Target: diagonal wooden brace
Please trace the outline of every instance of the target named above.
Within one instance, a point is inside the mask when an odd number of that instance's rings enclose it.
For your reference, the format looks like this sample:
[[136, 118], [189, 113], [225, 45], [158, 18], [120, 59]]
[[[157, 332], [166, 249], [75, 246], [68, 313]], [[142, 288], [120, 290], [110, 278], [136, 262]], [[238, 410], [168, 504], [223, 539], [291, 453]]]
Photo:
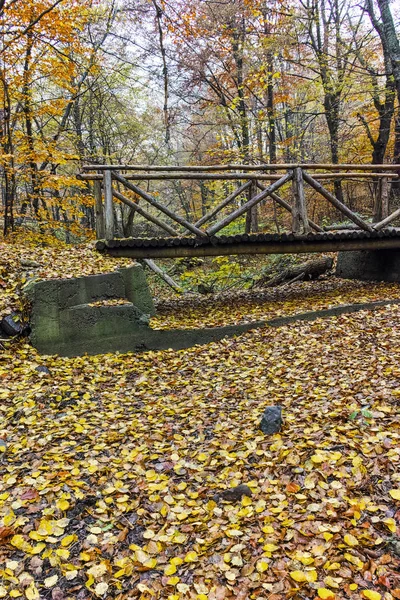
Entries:
[[148, 193], [132, 183], [116, 172], [112, 172], [112, 177], [118, 181], [127, 188], [134, 192], [170, 218], [184, 227], [192, 233], [200, 237], [205, 237], [207, 234], [202, 231], [195, 226], [176, 214], [172, 211], [160, 203]]

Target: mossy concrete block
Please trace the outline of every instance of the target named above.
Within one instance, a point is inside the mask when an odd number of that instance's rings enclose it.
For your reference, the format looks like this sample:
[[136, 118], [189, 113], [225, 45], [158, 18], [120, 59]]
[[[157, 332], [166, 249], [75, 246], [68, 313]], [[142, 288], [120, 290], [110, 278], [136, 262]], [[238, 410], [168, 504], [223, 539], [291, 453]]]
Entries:
[[124, 277], [126, 298], [144, 313], [154, 317], [155, 311], [153, 300], [149, 291], [145, 274], [141, 265], [136, 263], [131, 266], [120, 271]]
[[[154, 314], [154, 307], [147, 283], [141, 266], [136, 264], [131, 267], [111, 273], [77, 278], [48, 280], [30, 283], [26, 290], [26, 294], [32, 305], [31, 322], [31, 341], [38, 350], [44, 353], [58, 353], [58, 349], [65, 347], [70, 355], [74, 353], [74, 348], [86, 345], [89, 353], [97, 353], [97, 343], [103, 338], [113, 337], [117, 340], [122, 336], [134, 334], [148, 327], [149, 316]], [[130, 302], [120, 305], [110, 305], [90, 306], [93, 302], [112, 299], [123, 299]]]
[[148, 317], [132, 304], [125, 304], [114, 306], [91, 306], [85, 305], [75, 306], [60, 312], [60, 326], [63, 331], [63, 338], [66, 340], [75, 340], [82, 336], [82, 331], [86, 340], [90, 340], [104, 337], [115, 336], [116, 339], [138, 329], [148, 326]]
[[375, 281], [400, 282], [400, 250], [384, 250], [362, 251], [353, 251], [339, 252], [336, 270], [336, 276], [347, 279], [355, 279], [369, 281]]

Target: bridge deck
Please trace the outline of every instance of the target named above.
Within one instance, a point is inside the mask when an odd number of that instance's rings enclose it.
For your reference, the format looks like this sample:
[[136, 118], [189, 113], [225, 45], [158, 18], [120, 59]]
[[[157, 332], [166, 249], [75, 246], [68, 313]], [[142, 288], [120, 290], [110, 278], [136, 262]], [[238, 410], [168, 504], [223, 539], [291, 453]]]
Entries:
[[228, 236], [212, 236], [199, 238], [191, 237], [145, 238], [126, 238], [107, 240], [99, 240], [96, 244], [96, 250], [115, 256], [138, 258], [167, 258], [247, 254], [272, 254], [326, 252], [358, 250], [400, 249], [400, 228], [390, 227], [382, 230], [369, 232], [358, 230], [354, 230], [301, 234], [288, 233], [282, 234], [247, 234]]

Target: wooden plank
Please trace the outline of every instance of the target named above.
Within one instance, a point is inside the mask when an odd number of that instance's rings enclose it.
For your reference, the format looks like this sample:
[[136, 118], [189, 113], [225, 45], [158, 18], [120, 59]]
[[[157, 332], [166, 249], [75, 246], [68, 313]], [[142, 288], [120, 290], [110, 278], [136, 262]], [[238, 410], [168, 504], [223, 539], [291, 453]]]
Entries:
[[266, 189], [255, 196], [232, 213], [206, 230], [209, 235], [212, 235], [219, 231], [253, 207], [273, 192], [292, 179], [292, 172], [289, 172], [282, 177], [277, 181], [268, 186]]
[[359, 239], [311, 241], [297, 241], [248, 243], [243, 242], [218, 245], [206, 244], [192, 247], [188, 246], [158, 247], [149, 248], [137, 247], [128, 247], [106, 248], [103, 251], [113, 256], [118, 256], [136, 258], [170, 258], [204, 256], [270, 254], [329, 252], [360, 250], [395, 249], [400, 249], [400, 233], [398, 238]]
[[166, 273], [156, 264], [153, 260], [144, 258], [143, 261], [148, 267], [162, 279], [173, 289], [178, 293], [181, 293], [182, 291], [181, 287]]
[[104, 229], [105, 239], [108, 240], [112, 239], [114, 236], [114, 224], [113, 201], [112, 176], [111, 171], [104, 171], [103, 177], [104, 179], [103, 183], [104, 191]]
[[119, 192], [113, 188], [113, 196], [115, 197], [135, 211], [146, 219], [152, 222], [173, 236], [179, 236], [179, 233], [167, 224], [163, 222], [156, 217], [148, 213], [138, 205]]
[[251, 181], [247, 181], [246, 183], [242, 185], [233, 192], [219, 204], [195, 223], [195, 226], [198, 227], [214, 217], [221, 210], [231, 202], [239, 195], [249, 188], [251, 184]]
[[[200, 173], [172, 173], [168, 174], [164, 173], [162, 178], [157, 175], [139, 174], [128, 174], [124, 176], [126, 180], [131, 181], [164, 180], [162, 181], [177, 180], [196, 180], [200, 181], [205, 180], [251, 180], [274, 181], [278, 180], [281, 175], [277, 174], [269, 174], [271, 175], [252, 173], [242, 173], [210, 174], [204, 174]], [[389, 173], [338, 173], [314, 173], [313, 176], [315, 180], [331, 180], [337, 178], [345, 180], [375, 179], [385, 177], [392, 179], [397, 179], [397, 175]], [[101, 174], [96, 174], [91, 173], [87, 174], [77, 174], [77, 179], [85, 181], [92, 181], [104, 179]]]
[[99, 239], [104, 239], [105, 235], [104, 215], [104, 211], [102, 195], [102, 190], [101, 181], [94, 181], [93, 186], [94, 190], [95, 208], [95, 216], [96, 238]]
[[[185, 180], [196, 180], [200, 181], [207, 180], [211, 181], [226, 180], [255, 180], [274, 181], [278, 180], [283, 175], [244, 172], [234, 173], [214, 173], [192, 172], [164, 172], [151, 174], [145, 173], [139, 173], [135, 175], [124, 175], [125, 180], [146, 181], [162, 181]], [[329, 180], [339, 178], [344, 180], [355, 179], [374, 179], [384, 177], [388, 177], [395, 178], [396, 176], [390, 173], [377, 173], [373, 172], [361, 173], [349, 173], [334, 172], [330, 173], [317, 173], [313, 175], [316, 180]], [[95, 180], [102, 177], [101, 175], [89, 174], [82, 174], [77, 177], [81, 180]]]
[[373, 229], [379, 231], [391, 222], [397, 218], [400, 217], [400, 208], [384, 219], [378, 223], [373, 225]]
[[89, 164], [82, 167], [84, 171], [124, 170], [139, 171], [162, 171], [166, 172], [181, 171], [200, 171], [207, 172], [219, 170], [265, 171], [272, 170], [286, 170], [298, 167], [305, 169], [332, 170], [354, 170], [361, 171], [366, 170], [377, 171], [385, 169], [391, 171], [399, 171], [399, 165], [387, 164], [376, 165], [374, 164], [352, 164], [310, 163], [306, 164], [302, 163], [282, 163], [280, 164], [259, 164], [255, 165], [241, 164], [192, 165], [179, 166], [177, 165], [114, 165], [105, 164], [101, 165], [95, 164]]
[[305, 171], [303, 171], [303, 177], [305, 181], [319, 193], [324, 197], [342, 213], [355, 223], [362, 229], [366, 231], [372, 232], [373, 228], [367, 223], [352, 211], [332, 194], [327, 190], [317, 181], [312, 177]]
[[[292, 208], [289, 203], [288, 203], [275, 193], [271, 193], [270, 195], [273, 200], [278, 204], [284, 208], [289, 212], [292, 213]], [[325, 230], [310, 219], [308, 219], [309, 227], [315, 231], [320, 232], [324, 231]], [[259, 183], [257, 184], [260, 189], [265, 190], [265, 187], [261, 184]]]
[[190, 223], [183, 218], [177, 215], [172, 211], [166, 207], [161, 204], [156, 200], [149, 194], [140, 188], [133, 184], [128, 181], [118, 173], [113, 173], [112, 176], [126, 187], [141, 197], [154, 207], [162, 212], [197, 236], [202, 237], [206, 236], [206, 234], [195, 226]]

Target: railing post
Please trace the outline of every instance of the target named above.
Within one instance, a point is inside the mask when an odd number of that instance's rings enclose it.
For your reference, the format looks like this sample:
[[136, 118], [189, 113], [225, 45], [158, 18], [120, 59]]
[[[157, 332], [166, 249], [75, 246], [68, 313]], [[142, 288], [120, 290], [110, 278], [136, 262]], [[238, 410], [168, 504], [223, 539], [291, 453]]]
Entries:
[[292, 229], [294, 233], [308, 233], [310, 229], [307, 213], [307, 211], [304, 190], [304, 183], [302, 169], [299, 167], [295, 167], [293, 171], [292, 189], [294, 198], [292, 214]]
[[105, 235], [104, 224], [104, 211], [102, 195], [102, 188], [100, 180], [95, 180], [93, 185], [94, 185], [95, 212], [96, 239], [104, 239]]
[[[256, 205], [251, 207], [246, 214], [246, 227], [245, 229], [246, 233], [257, 232], [258, 230], [258, 206]], [[257, 181], [253, 179], [249, 188], [248, 195], [248, 200], [250, 200], [257, 195]]]
[[389, 182], [387, 177], [383, 177], [380, 179], [379, 190], [381, 210], [381, 216], [382, 220], [388, 217], [389, 211]]
[[373, 222], [378, 223], [385, 219], [388, 215], [388, 201], [389, 197], [388, 190], [388, 177], [382, 177], [373, 185], [375, 192], [374, 211], [373, 218]]
[[106, 169], [103, 174], [104, 196], [104, 227], [105, 239], [109, 240], [113, 239], [114, 235], [114, 221], [113, 204], [112, 181], [112, 175], [111, 170]]

